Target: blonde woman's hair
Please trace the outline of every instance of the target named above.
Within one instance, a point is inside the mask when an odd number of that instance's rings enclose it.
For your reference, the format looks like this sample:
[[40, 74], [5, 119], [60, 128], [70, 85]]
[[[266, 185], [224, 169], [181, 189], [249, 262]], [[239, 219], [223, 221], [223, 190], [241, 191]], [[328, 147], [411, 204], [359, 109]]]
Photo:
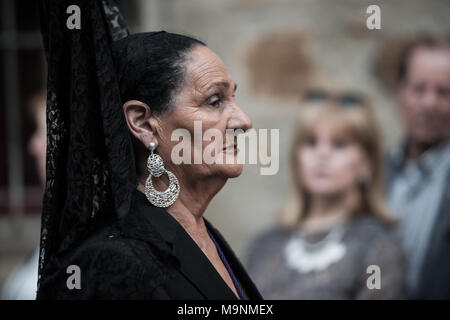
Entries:
[[290, 158], [293, 181], [285, 205], [279, 213], [279, 223], [286, 228], [295, 228], [308, 213], [308, 196], [302, 184], [298, 169], [298, 150], [301, 145], [305, 144], [308, 138], [314, 135], [314, 129], [319, 121], [325, 121], [332, 127], [335, 134], [342, 134], [360, 146], [365, 154], [370, 164], [371, 176], [365, 183], [359, 186], [358, 206], [351, 211], [352, 217], [359, 215], [367, 215], [372, 216], [387, 224], [392, 224], [394, 221], [390, 215], [386, 204], [383, 185], [382, 152], [380, 132], [372, 110], [366, 100], [361, 99], [358, 104], [346, 107], [335, 101], [329, 100], [302, 105], [302, 108], [298, 115], [298, 120], [296, 125], [290, 152]]

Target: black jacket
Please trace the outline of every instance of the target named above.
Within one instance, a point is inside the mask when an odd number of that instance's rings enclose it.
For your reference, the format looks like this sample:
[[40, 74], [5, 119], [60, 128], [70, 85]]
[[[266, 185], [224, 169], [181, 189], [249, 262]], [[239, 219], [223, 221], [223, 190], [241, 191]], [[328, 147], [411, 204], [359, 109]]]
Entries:
[[[132, 208], [127, 216], [106, 226], [90, 237], [76, 248], [59, 256], [52, 262], [52, 266], [43, 276], [38, 293], [38, 299], [218, 299], [238, 299], [200, 249], [175, 219], [166, 211], [150, 204], [143, 193], [135, 191]], [[217, 241], [248, 299], [262, 299], [256, 287], [231, 249], [219, 232], [205, 219], [206, 225]], [[66, 269], [71, 265], [79, 266], [81, 275], [80, 288], [68, 289], [67, 281], [73, 283], [73, 271]]]

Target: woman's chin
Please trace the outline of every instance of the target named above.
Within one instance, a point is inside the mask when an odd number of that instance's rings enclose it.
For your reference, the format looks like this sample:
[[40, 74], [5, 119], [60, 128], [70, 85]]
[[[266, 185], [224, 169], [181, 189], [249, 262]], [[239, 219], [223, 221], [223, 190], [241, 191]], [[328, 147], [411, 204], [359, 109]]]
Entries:
[[242, 164], [237, 156], [237, 151], [233, 151], [229, 150], [231, 151], [221, 153], [219, 156], [221, 161], [216, 161], [215, 165], [220, 173], [228, 178], [234, 178], [239, 176], [242, 172], [243, 168], [243, 164]]
[[225, 176], [228, 178], [233, 178], [237, 177], [241, 175], [243, 169], [243, 165], [241, 164], [221, 164], [220, 167], [220, 172]]

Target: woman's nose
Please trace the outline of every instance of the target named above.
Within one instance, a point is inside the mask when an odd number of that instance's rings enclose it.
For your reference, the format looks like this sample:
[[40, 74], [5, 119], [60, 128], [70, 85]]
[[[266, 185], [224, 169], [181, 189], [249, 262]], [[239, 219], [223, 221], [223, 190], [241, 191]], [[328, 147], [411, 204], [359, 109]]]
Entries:
[[236, 104], [234, 107], [233, 113], [228, 122], [227, 128], [232, 129], [242, 129], [244, 132], [252, 128], [252, 122], [248, 115]]
[[332, 149], [330, 145], [329, 144], [319, 143], [316, 147], [317, 156], [322, 159], [328, 159], [331, 154]]

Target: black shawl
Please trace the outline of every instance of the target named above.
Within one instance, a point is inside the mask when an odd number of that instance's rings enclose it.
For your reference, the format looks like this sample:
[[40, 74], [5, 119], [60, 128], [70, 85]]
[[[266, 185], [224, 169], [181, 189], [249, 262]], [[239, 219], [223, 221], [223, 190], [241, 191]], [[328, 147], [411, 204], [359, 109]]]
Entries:
[[[58, 264], [58, 256], [80, 243], [107, 220], [126, 215], [129, 210], [132, 193], [136, 186], [136, 174], [131, 137], [123, 113], [119, 89], [111, 47], [113, 42], [127, 36], [128, 31], [116, 5], [109, 0], [40, 0], [41, 28], [48, 66], [47, 99], [47, 149], [46, 184], [43, 205], [40, 248], [39, 271], [39, 284], [43, 277], [49, 276], [52, 271]], [[68, 8], [72, 5], [78, 6], [81, 20], [80, 29], [69, 29], [68, 20], [73, 13]]]

